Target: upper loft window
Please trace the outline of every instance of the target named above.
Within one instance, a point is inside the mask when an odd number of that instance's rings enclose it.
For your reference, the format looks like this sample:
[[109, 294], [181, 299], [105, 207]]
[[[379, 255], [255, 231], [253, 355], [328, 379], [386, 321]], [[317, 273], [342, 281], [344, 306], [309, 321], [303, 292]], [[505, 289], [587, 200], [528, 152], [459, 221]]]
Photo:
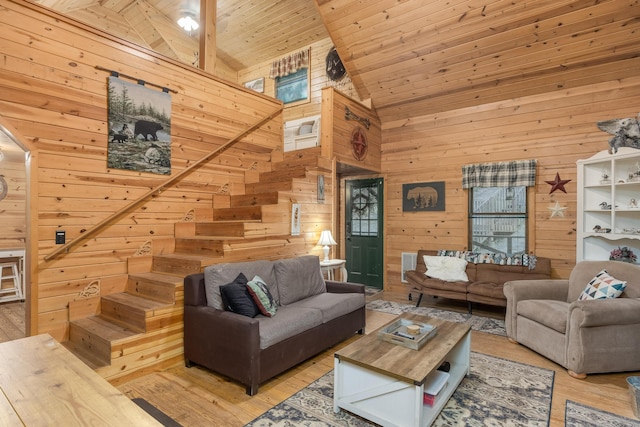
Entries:
[[281, 100], [286, 104], [308, 100], [309, 94], [309, 87], [308, 68], [302, 68], [297, 71], [285, 76], [275, 78], [275, 88], [276, 98]]

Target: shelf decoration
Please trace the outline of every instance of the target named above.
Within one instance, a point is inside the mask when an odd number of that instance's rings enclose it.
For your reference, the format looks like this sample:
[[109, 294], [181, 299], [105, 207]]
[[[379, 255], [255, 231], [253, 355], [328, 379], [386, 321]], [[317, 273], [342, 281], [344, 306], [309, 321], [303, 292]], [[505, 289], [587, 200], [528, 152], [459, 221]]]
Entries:
[[558, 201], [556, 201], [554, 206], [546, 208], [551, 211], [551, 215], [550, 218], [559, 217], [564, 218], [564, 212], [569, 208], [565, 207], [561, 207]]
[[565, 188], [564, 185], [570, 182], [572, 180], [564, 180], [560, 179], [559, 174], [560, 173], [556, 173], [556, 176], [554, 181], [545, 181], [546, 183], [551, 185], [552, 186], [550, 191], [549, 194], [551, 194], [557, 190], [560, 190], [567, 194], [567, 192]]
[[633, 118], [612, 119], [597, 122], [597, 127], [601, 130], [613, 136], [609, 140], [609, 154], [615, 154], [620, 147], [628, 147], [640, 149], [640, 124], [637, 118]]
[[616, 249], [612, 250], [609, 259], [612, 260], [626, 262], [631, 263], [635, 263], [637, 259], [636, 255], [632, 251], [629, 247], [619, 247]]
[[368, 118], [364, 117], [360, 117], [351, 111], [348, 106], [345, 106], [345, 120], [349, 121], [350, 120], [354, 120], [360, 123], [368, 129], [370, 128], [370, 121]]

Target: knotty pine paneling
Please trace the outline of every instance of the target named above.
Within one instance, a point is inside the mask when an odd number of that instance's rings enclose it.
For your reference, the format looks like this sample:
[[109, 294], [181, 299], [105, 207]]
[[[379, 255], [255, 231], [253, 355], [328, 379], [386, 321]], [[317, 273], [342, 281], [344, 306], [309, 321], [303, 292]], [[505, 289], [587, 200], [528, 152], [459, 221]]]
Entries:
[[[325, 88], [322, 92], [323, 99], [322, 106], [322, 116], [324, 121], [322, 125], [323, 155], [333, 158], [342, 166], [350, 166], [371, 171], [372, 173], [380, 171], [380, 164], [381, 128], [380, 121], [374, 111], [356, 102], [333, 88]], [[365, 157], [359, 161], [354, 155], [351, 142], [352, 134], [356, 128], [361, 128], [366, 136], [367, 140], [367, 149]], [[353, 114], [362, 119], [369, 118], [370, 124], [369, 130], [360, 122], [346, 119], [345, 114], [347, 106]]]
[[[327, 54], [333, 45], [329, 37], [309, 45], [310, 51], [310, 97], [309, 102], [297, 104], [289, 107], [285, 105], [284, 117], [284, 121], [288, 121], [319, 114], [321, 113], [322, 89], [326, 87], [333, 87], [348, 96], [356, 100], [359, 100], [358, 96], [348, 75], [339, 82], [332, 82], [326, 75], [326, 64], [325, 59]], [[265, 77], [265, 94], [271, 96], [275, 96], [275, 81], [269, 78], [270, 67], [273, 61], [280, 58], [278, 57], [243, 70], [238, 72], [238, 83], [242, 84], [255, 79]], [[300, 50], [285, 53], [280, 57], [285, 57]]]
[[[209, 163], [185, 177], [172, 188], [146, 201], [67, 254], [46, 262], [43, 258], [55, 249], [54, 236], [56, 230], [65, 230], [69, 241], [167, 179], [167, 176], [106, 168], [107, 122], [106, 85], [108, 74], [95, 68], [100, 66], [174, 89], [172, 96], [172, 173], [176, 174], [280, 106], [279, 102], [198, 70], [88, 28], [26, 2], [9, 0], [3, 3], [0, 19], [0, 37], [3, 47], [3, 61], [0, 67], [0, 120], [10, 126], [23, 144], [31, 151], [35, 166], [31, 176], [36, 191], [31, 197], [32, 220], [29, 226], [37, 253], [30, 253], [34, 273], [29, 284], [33, 313], [27, 334], [47, 332], [64, 342], [68, 334], [68, 306], [90, 282], [100, 280], [104, 294], [122, 291], [126, 282], [128, 258], [146, 243], [155, 239], [161, 242], [155, 250], [164, 251], [173, 237], [174, 225], [193, 209], [215, 208], [216, 194], [243, 194], [246, 172], [270, 170], [271, 153], [282, 142], [282, 115], [278, 116]], [[288, 236], [289, 245], [282, 245], [278, 252], [281, 258], [309, 250], [311, 235], [294, 238]], [[261, 257], [262, 247], [250, 244], [241, 252], [244, 257]], [[314, 220], [322, 222], [330, 216], [325, 213]], [[162, 344], [158, 343], [154, 351], [162, 353]], [[282, 209], [290, 212], [289, 202]]]
[[[637, 100], [640, 95], [640, 76], [621, 79], [505, 101], [452, 110], [383, 123], [382, 166], [385, 182], [386, 289], [402, 292], [407, 290], [400, 280], [401, 252], [415, 252], [420, 249], [467, 249], [467, 191], [461, 189], [461, 169], [464, 164], [527, 159], [538, 159], [536, 185], [531, 189], [529, 220], [533, 222], [533, 237], [529, 244], [535, 255], [552, 258], [553, 277], [567, 278], [575, 263], [576, 192], [577, 176], [576, 161], [608, 148], [609, 135], [596, 128], [596, 121], [620, 117], [634, 117], [638, 114]], [[402, 212], [402, 183], [445, 181], [446, 212]], [[554, 179], [557, 172], [562, 179], [572, 180], [565, 186], [567, 193], [558, 190], [549, 195], [551, 185], [544, 183]], [[550, 209], [557, 202], [567, 208], [564, 217], [550, 218]]]
[[380, 1], [365, 4], [352, 0], [315, 1], [332, 39], [343, 56], [361, 95], [373, 98], [379, 115], [384, 121], [413, 118], [516, 98], [610, 81], [635, 75], [640, 61], [637, 57], [638, 23], [629, 17], [637, 15], [638, 2], [621, 0], [587, 1], [559, 0], [508, 2], [497, 0], [481, 2], [462, 0], [423, 3]]

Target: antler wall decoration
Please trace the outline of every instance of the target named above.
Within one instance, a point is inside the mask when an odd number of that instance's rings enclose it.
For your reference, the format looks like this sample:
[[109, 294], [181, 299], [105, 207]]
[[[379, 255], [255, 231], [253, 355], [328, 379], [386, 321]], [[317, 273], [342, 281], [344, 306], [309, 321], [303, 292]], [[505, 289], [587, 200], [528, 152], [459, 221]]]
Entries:
[[362, 118], [358, 116], [350, 110], [348, 106], [346, 106], [345, 109], [345, 119], [348, 120], [353, 120], [357, 121], [362, 124], [368, 129], [369, 129], [370, 125], [370, 120], [367, 118]]

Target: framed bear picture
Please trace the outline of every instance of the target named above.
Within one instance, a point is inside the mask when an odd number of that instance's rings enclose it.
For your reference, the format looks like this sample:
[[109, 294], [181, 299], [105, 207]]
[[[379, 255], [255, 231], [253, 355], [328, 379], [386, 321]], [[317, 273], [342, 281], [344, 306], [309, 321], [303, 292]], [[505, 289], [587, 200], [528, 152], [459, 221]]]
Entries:
[[403, 184], [403, 192], [402, 207], [403, 212], [436, 211], [445, 211], [445, 182], [424, 182], [422, 183]]

